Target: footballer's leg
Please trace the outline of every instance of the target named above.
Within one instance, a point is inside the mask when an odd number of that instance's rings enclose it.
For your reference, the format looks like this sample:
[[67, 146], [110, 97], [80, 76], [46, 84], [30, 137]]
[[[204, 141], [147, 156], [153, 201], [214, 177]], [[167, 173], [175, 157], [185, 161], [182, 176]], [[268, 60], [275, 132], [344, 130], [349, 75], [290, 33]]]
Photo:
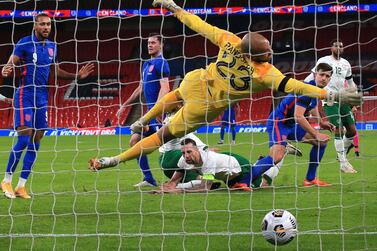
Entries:
[[32, 134], [32, 130], [30, 127], [26, 126], [20, 126], [18, 127], [17, 128], [17, 134], [18, 134], [16, 143], [11, 149], [9, 158], [5, 173], [4, 178], [1, 184], [1, 188], [7, 198], [14, 198], [16, 197], [12, 187], [12, 179], [13, 173], [14, 173], [18, 163], [24, 150], [27, 146], [29, 142], [30, 138]]
[[[148, 158], [146, 155], [142, 155], [137, 158], [137, 162], [142, 172], [144, 177], [142, 181], [134, 185], [136, 187], [153, 186], [157, 186], [156, 181], [153, 176], [149, 163]], [[147, 132], [142, 134], [136, 133], [135, 133], [131, 136], [130, 143], [130, 147], [131, 147], [141, 140], [142, 136], [145, 137], [150, 135], [156, 132], [153, 126], [150, 126], [148, 131]]]
[[19, 181], [15, 190], [15, 195], [22, 198], [27, 199], [31, 198], [27, 192], [25, 185], [28, 178], [35, 163], [37, 157], [37, 153], [40, 147], [40, 143], [44, 135], [45, 130], [48, 126], [47, 108], [47, 104], [43, 105], [34, 110], [34, 115], [32, 120], [33, 122], [33, 129], [31, 137], [28, 143], [27, 150], [23, 159], [23, 164], [22, 171], [19, 178]]
[[309, 133], [305, 133], [303, 137], [299, 135], [304, 133], [304, 129], [302, 129], [299, 125], [298, 127], [300, 128], [295, 131], [298, 131], [298, 136], [297, 140], [300, 141], [311, 144], [312, 146], [309, 157], [309, 163], [307, 173], [303, 183], [304, 186], [330, 186], [331, 184], [325, 181], [319, 179], [317, 173], [317, 169], [321, 161], [328, 143], [324, 142], [320, 142], [310, 134]]

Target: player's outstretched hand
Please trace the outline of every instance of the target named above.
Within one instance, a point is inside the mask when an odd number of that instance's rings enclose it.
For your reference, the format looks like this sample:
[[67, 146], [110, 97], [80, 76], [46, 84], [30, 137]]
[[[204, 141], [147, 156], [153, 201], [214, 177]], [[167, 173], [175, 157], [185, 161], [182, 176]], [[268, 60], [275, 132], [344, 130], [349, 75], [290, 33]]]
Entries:
[[6, 65], [2, 68], [2, 72], [1, 73], [3, 77], [7, 77], [11, 75], [9, 74], [11, 74], [13, 70], [13, 66], [11, 65]]
[[152, 4], [155, 7], [161, 7], [169, 10], [170, 11], [174, 13], [175, 12], [180, 8], [173, 0], [154, 0]]
[[349, 104], [353, 106], [356, 106], [361, 105], [362, 101], [362, 95], [361, 93], [357, 93], [357, 89], [352, 87], [353, 88], [344, 88], [340, 90], [336, 95], [335, 93], [335, 101], [337, 101], [342, 104]]
[[116, 115], [119, 119], [121, 115], [122, 115], [126, 108], [122, 105], [118, 111], [117, 111]]
[[83, 79], [90, 75], [94, 70], [94, 64], [92, 63], [88, 63], [79, 70], [78, 77], [79, 79]]
[[9, 98], [5, 98], [4, 102], [8, 104], [12, 104], [13, 103], [13, 99]]

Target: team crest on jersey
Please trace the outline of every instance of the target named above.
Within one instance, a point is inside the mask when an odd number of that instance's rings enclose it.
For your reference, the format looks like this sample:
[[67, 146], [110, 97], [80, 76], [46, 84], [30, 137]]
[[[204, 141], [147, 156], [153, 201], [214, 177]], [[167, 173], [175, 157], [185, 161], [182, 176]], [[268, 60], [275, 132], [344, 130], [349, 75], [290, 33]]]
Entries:
[[150, 65], [148, 71], [148, 72], [152, 72], [154, 68], [154, 65]]
[[26, 121], [30, 121], [31, 119], [31, 115], [29, 114], [25, 114], [25, 119]]
[[48, 48], [48, 52], [50, 57], [53, 57], [54, 53], [54, 50], [52, 48]]

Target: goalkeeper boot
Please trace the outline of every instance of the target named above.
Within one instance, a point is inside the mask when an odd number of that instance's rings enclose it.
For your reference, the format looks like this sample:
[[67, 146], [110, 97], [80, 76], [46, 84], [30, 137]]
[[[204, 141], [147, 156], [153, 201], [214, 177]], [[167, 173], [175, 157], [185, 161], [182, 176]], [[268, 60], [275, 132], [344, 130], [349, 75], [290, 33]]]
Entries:
[[288, 154], [295, 155], [299, 157], [302, 157], [302, 151], [300, 149], [289, 143], [287, 143], [286, 148], [286, 153]]
[[134, 133], [147, 132], [149, 130], [149, 126], [148, 125], [144, 125], [144, 123], [143, 118], [141, 118], [137, 120], [132, 124], [131, 123], [130, 130], [133, 131]]
[[19, 197], [25, 199], [30, 199], [31, 197], [27, 192], [26, 188], [24, 186], [22, 187], [16, 187], [15, 189], [15, 193], [16, 197]]
[[316, 178], [310, 181], [306, 179], [304, 179], [304, 183], [303, 181], [304, 187], [316, 186], [320, 187], [325, 186], [331, 186], [331, 184], [327, 182], [319, 180], [320, 179]]
[[348, 161], [343, 162], [345, 163], [341, 163], [341, 165], [340, 170], [345, 173], [357, 173], [357, 172], [353, 167]]
[[1, 184], [1, 188], [4, 194], [4, 196], [10, 199], [12, 199], [16, 198], [16, 197], [13, 190], [11, 183], [12, 182], [4, 182], [4, 180]]
[[118, 165], [119, 163], [119, 159], [115, 157], [103, 157], [99, 159], [95, 158], [90, 159], [88, 163], [89, 163], [89, 169], [93, 171], [96, 171], [101, 169], [113, 167]]

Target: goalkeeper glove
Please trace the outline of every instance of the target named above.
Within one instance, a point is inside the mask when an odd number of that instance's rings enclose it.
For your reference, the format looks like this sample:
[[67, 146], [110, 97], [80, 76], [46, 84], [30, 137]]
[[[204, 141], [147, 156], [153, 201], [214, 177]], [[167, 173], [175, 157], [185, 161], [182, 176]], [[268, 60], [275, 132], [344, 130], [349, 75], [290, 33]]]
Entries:
[[172, 12], [174, 12], [180, 8], [173, 0], [154, 0], [152, 4], [154, 7], [158, 7], [159, 6], [163, 8], [167, 9]]
[[333, 102], [338, 102], [341, 104], [349, 104], [353, 106], [356, 106], [361, 105], [362, 101], [362, 95], [359, 93], [357, 93], [357, 89], [352, 87], [349, 88], [342, 89], [338, 92], [336, 92], [329, 90], [327, 91], [327, 95], [326, 99], [327, 105], [331, 106], [335, 103]]

